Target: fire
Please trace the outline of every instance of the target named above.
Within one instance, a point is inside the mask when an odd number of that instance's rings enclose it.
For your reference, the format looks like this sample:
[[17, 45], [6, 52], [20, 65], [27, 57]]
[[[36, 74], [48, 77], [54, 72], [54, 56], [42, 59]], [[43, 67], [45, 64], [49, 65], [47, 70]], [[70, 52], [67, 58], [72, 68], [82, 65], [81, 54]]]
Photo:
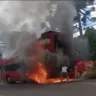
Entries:
[[[36, 60], [35, 64], [36, 63], [34, 67], [34, 70], [30, 73], [26, 75], [32, 80], [37, 81], [35, 82], [43, 84], [52, 83], [57, 83], [61, 82], [61, 78], [53, 78], [49, 79], [48, 77], [48, 73], [46, 67], [45, 68], [44, 64], [42, 64], [37, 58]], [[43, 50], [43, 46], [39, 45], [38, 45], [35, 47], [39, 50], [36, 52], [42, 51]], [[63, 78], [62, 81], [67, 81], [67, 79], [65, 78]], [[72, 79], [69, 79], [69, 81], [72, 81]]]
[[46, 82], [47, 74], [46, 70], [45, 70], [44, 66], [41, 66], [43, 65], [38, 62], [35, 67], [34, 72], [30, 73], [28, 76], [29, 78], [33, 80], [39, 82], [37, 83], [42, 83]]
[[[57, 78], [49, 79], [47, 78], [48, 74], [46, 70], [43, 65], [44, 64], [42, 64], [38, 62], [39, 63], [37, 63], [35, 68], [37, 69], [33, 70], [35, 71], [29, 74], [28, 75], [29, 78], [37, 82], [38, 83], [46, 84], [47, 83], [57, 83], [61, 82], [61, 78]], [[63, 78], [63, 81], [67, 81], [66, 78]], [[69, 79], [69, 81], [72, 81], [72, 79]]]

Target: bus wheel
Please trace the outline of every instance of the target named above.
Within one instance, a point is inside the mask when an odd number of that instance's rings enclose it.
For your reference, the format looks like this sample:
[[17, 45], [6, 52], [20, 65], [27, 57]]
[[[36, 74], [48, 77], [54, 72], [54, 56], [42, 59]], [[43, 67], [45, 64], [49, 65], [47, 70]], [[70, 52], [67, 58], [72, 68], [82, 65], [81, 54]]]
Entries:
[[24, 83], [28, 83], [25, 79], [23, 82]]
[[11, 80], [10, 76], [7, 76], [6, 79], [7, 84], [15, 84], [16, 82], [15, 81], [11, 81]]
[[8, 84], [12, 83], [11, 82], [10, 80], [12, 79], [8, 76], [6, 78], [7, 85]]
[[16, 82], [15, 81], [11, 81], [11, 84], [16, 84]]

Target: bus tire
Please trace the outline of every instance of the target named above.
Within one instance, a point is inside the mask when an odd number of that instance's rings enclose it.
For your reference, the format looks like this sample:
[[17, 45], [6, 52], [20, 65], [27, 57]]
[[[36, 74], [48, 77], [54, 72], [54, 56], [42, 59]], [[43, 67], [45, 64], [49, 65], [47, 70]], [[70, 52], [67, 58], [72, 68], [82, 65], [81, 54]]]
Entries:
[[11, 81], [11, 80], [10, 76], [6, 76], [6, 80], [7, 84], [15, 84], [15, 81]]
[[16, 82], [15, 81], [11, 81], [11, 84], [16, 84]]
[[23, 83], [28, 83], [28, 81], [24, 80]]

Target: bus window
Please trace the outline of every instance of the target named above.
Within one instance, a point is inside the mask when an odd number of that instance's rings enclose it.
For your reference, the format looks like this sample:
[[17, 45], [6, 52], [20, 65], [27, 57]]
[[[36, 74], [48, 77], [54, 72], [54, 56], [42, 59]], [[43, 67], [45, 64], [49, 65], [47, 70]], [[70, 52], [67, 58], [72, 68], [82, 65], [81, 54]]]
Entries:
[[15, 71], [19, 69], [20, 67], [20, 65], [18, 64], [11, 64], [9, 65], [5, 65], [5, 69], [4, 67], [5, 71]]

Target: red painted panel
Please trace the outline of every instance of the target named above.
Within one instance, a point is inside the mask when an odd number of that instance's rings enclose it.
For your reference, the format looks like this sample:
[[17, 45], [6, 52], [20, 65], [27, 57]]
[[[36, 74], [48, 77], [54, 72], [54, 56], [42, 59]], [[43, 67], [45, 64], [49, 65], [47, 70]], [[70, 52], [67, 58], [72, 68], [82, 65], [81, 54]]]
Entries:
[[44, 33], [43, 34], [42, 32], [41, 37], [44, 39], [42, 40], [49, 39], [50, 43], [49, 41], [48, 43], [44, 45], [45, 49], [47, 49], [52, 52], [56, 51], [55, 50], [55, 34], [58, 33], [53, 31], [49, 31]]

